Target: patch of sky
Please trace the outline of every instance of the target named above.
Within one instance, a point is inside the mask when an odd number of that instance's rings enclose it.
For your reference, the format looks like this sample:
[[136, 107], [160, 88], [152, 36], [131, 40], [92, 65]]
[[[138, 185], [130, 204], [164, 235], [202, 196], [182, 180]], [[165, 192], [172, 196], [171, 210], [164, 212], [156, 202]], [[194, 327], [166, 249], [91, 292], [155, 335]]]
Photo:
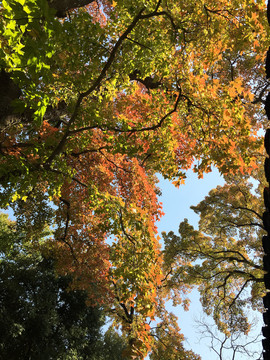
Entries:
[[[225, 181], [218, 171], [215, 167], [212, 172], [204, 175], [204, 179], [198, 179], [197, 175], [191, 170], [187, 172], [187, 177], [185, 183], [178, 188], [174, 187], [169, 181], [164, 179], [158, 175], [159, 182], [158, 186], [160, 187], [162, 194], [159, 199], [163, 204], [163, 210], [165, 214], [157, 225], [159, 233], [172, 231], [177, 235], [180, 222], [187, 218], [189, 222], [197, 230], [199, 217], [189, 206], [196, 205], [203, 200], [210, 190], [220, 185], [224, 185]], [[185, 337], [185, 347], [192, 350], [201, 356], [202, 360], [213, 360], [220, 359], [219, 355], [211, 349], [212, 341], [210, 334], [200, 332], [199, 321], [198, 319], [202, 319], [203, 310], [200, 301], [200, 296], [198, 290], [193, 290], [189, 296], [191, 303], [189, 311], [184, 311], [182, 306], [173, 307], [168, 301], [168, 309], [178, 317], [181, 330]], [[239, 350], [241, 345], [249, 343], [247, 348], [250, 354], [253, 350], [257, 355], [253, 359], [259, 359], [261, 348], [261, 338], [262, 316], [257, 312], [249, 311], [253, 326], [251, 333], [248, 337], [239, 336], [235, 343]], [[222, 359], [246, 360], [252, 358], [245, 352], [237, 351], [233, 357], [233, 349], [229, 346], [231, 340], [228, 339], [223, 350]], [[214, 347], [218, 352], [220, 349], [220, 339], [223, 339], [222, 334], [215, 330], [215, 324], [211, 318], [204, 316], [204, 318], [217, 337], [214, 343]]]

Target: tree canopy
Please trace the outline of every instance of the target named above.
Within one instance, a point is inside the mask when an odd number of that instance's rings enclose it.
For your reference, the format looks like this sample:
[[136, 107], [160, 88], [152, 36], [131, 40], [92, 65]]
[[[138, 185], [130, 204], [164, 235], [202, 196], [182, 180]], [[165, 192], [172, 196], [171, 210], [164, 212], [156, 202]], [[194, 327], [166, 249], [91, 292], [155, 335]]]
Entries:
[[[184, 181], [186, 171], [191, 168], [201, 177], [215, 165], [223, 175], [239, 171], [249, 173], [257, 167], [256, 160], [262, 146], [256, 132], [266, 124], [261, 106], [268, 87], [263, 68], [268, 32], [264, 0], [203, 1], [169, 0], [132, 1], [86, 0], [2, 0], [0, 11], [1, 48], [0, 53], [0, 201], [1, 207], [13, 207], [21, 231], [46, 254], [54, 257], [59, 275], [72, 275], [71, 289], [88, 291], [88, 304], [102, 304], [129, 339], [128, 356], [142, 358], [151, 350], [169, 354], [169, 351], [155, 349], [155, 340], [160, 338], [159, 346], [173, 346], [172, 353], [182, 346], [182, 337], [177, 334], [175, 343], [168, 341], [169, 334], [178, 332], [175, 318], [165, 311], [164, 303], [169, 295], [166, 289], [167, 275], [164, 271], [162, 254], [156, 224], [162, 215], [162, 206], [158, 199], [157, 172], [178, 186]], [[43, 243], [38, 242], [39, 235], [47, 225], [53, 228], [53, 234]], [[150, 322], [160, 319], [158, 330], [151, 330]], [[172, 330], [161, 336], [164, 325]], [[182, 286], [184, 293], [188, 286]]]
[[12, 239], [13, 241], [1, 251], [0, 268], [0, 325], [1, 329], [0, 338], [0, 359], [20, 360], [36, 358], [36, 359], [79, 360], [124, 359], [122, 352], [126, 344], [122, 338], [110, 328], [103, 336], [102, 329], [105, 323], [105, 315], [100, 307], [90, 307], [86, 306], [87, 292], [83, 290], [69, 291], [68, 286], [71, 280], [71, 276], [56, 276], [54, 269], [54, 259], [46, 258], [26, 240], [25, 236], [16, 230], [16, 224], [8, 220], [7, 215], [0, 214], [0, 239]]
[[262, 297], [265, 292], [263, 258], [262, 238], [265, 233], [262, 216], [263, 210], [262, 190], [264, 183], [262, 171], [254, 175], [257, 180], [256, 186], [253, 179], [241, 176], [228, 177], [224, 186], [219, 186], [209, 192], [208, 196], [197, 205], [191, 207], [200, 217], [198, 230], [189, 224], [187, 219], [180, 223], [178, 236], [171, 232], [163, 235], [165, 245], [164, 254], [164, 262], [166, 270], [169, 274], [170, 288], [175, 291], [183, 283], [198, 287], [200, 293], [202, 306], [207, 315], [211, 315], [215, 321], [219, 330], [228, 335], [241, 332], [246, 334], [250, 331], [249, 309], [263, 311]]

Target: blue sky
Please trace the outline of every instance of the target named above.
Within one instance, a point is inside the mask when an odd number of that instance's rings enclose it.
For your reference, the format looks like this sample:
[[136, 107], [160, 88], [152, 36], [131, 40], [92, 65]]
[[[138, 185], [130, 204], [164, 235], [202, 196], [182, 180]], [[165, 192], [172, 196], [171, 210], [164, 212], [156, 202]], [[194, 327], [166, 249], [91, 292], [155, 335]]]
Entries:
[[[196, 205], [203, 200], [210, 190], [214, 188], [218, 185], [224, 185], [224, 180], [219, 174], [215, 168], [211, 173], [205, 174], [203, 179], [198, 179], [196, 174], [191, 171], [188, 171], [185, 185], [181, 185], [177, 190], [170, 182], [159, 177], [160, 182], [159, 186], [162, 192], [160, 200], [163, 204], [163, 210], [165, 214], [157, 225], [159, 233], [173, 231], [177, 234], [180, 222], [187, 218], [192, 225], [197, 229], [199, 217], [190, 208], [191, 205]], [[197, 291], [193, 291], [190, 296], [191, 300], [190, 310], [186, 313], [181, 306], [176, 307], [170, 307], [170, 311], [177, 315], [179, 320], [179, 325], [183, 334], [185, 335], [186, 341], [185, 345], [187, 349], [191, 349], [202, 357], [202, 360], [213, 360], [217, 358], [213, 352], [210, 352], [207, 343], [203, 340], [199, 341], [200, 337], [197, 331], [197, 327], [195, 319], [199, 319], [202, 315], [202, 308], [199, 301], [199, 295]], [[258, 317], [259, 321], [255, 328], [257, 334], [262, 326], [262, 317], [260, 313]], [[237, 360], [245, 360], [249, 358], [242, 356], [234, 358]], [[259, 342], [259, 348], [262, 346]], [[7, 212], [12, 215], [10, 211]]]
[[[178, 235], [178, 229], [180, 222], [187, 218], [192, 225], [197, 229], [199, 217], [190, 208], [191, 205], [196, 205], [203, 200], [210, 190], [219, 185], [224, 185], [224, 180], [215, 168], [211, 173], [205, 174], [203, 179], [198, 179], [196, 174], [191, 171], [188, 171], [185, 185], [181, 185], [178, 190], [170, 182], [159, 177], [160, 182], [159, 185], [163, 194], [160, 199], [163, 204], [163, 210], [165, 214], [157, 225], [159, 233], [173, 231]], [[186, 348], [192, 350], [201, 356], [203, 360], [212, 360], [217, 359], [217, 355], [210, 351], [205, 340], [199, 341], [200, 337], [195, 320], [202, 316], [202, 308], [199, 299], [199, 295], [197, 291], [193, 291], [190, 296], [191, 302], [190, 310], [186, 312], [179, 306], [175, 308], [171, 307], [170, 311], [178, 316], [180, 328], [186, 339]], [[257, 313], [258, 319], [258, 324], [254, 326], [254, 334], [258, 334], [262, 326], [262, 314]], [[234, 360], [242, 360], [251, 359], [243, 355], [238, 355]], [[256, 346], [261, 352], [261, 343], [259, 342]], [[233, 359], [229, 353], [227, 359]], [[251, 314], [252, 317], [256, 314]]]
[[[194, 171], [188, 171], [185, 185], [181, 185], [178, 189], [171, 184], [170, 182], [159, 177], [160, 182], [159, 186], [162, 192], [160, 199], [163, 204], [163, 210], [165, 214], [157, 225], [159, 233], [173, 231], [177, 234], [180, 222], [187, 218], [194, 227], [197, 227], [199, 216], [194, 213], [190, 208], [191, 205], [197, 205], [207, 195], [210, 190], [218, 185], [224, 184], [224, 181], [215, 168], [211, 173], [205, 174], [203, 179], [198, 179], [197, 175], [192, 172]], [[186, 347], [201, 355], [203, 360], [209, 360], [211, 354], [206, 345], [198, 343], [198, 335], [196, 335], [194, 318], [199, 318], [202, 311], [202, 308], [199, 301], [199, 295], [195, 290], [191, 295], [192, 303], [188, 312], [183, 311], [182, 307], [171, 308], [171, 311], [178, 316], [180, 327], [186, 338]]]
[[191, 170], [187, 172], [187, 178], [184, 185], [181, 185], [178, 189], [171, 184], [170, 182], [159, 177], [160, 182], [159, 185], [162, 191], [162, 195], [160, 199], [163, 204], [163, 210], [165, 214], [157, 225], [160, 233], [163, 231], [171, 231], [177, 232], [179, 224], [184, 218], [188, 218], [191, 224], [196, 227], [199, 217], [190, 208], [191, 205], [197, 205], [208, 193], [212, 189], [219, 185], [224, 184], [224, 180], [215, 168], [211, 173], [205, 174], [203, 179], [198, 179], [197, 175], [192, 172]]

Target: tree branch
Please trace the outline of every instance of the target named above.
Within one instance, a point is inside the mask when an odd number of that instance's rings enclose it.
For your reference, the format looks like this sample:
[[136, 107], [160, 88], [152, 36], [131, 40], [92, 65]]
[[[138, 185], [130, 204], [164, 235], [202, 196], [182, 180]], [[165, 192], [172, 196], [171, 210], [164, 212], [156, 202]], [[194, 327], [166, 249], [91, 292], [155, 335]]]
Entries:
[[245, 210], [253, 213], [262, 220], [262, 216], [255, 211], [255, 210], [245, 207], [238, 206], [238, 207], [231, 206], [233, 209], [238, 210]]
[[79, 94], [73, 113], [68, 124], [64, 135], [61, 140], [52, 153], [47, 159], [46, 164], [51, 164], [54, 158], [61, 153], [67, 140], [70, 135], [70, 129], [77, 117], [82, 100], [86, 97], [97, 88], [98, 88], [100, 84], [104, 78], [114, 59], [118, 50], [128, 35], [135, 27], [140, 19], [143, 12], [146, 8], [142, 8], [132, 22], [127, 28], [125, 32], [121, 35], [117, 41], [106, 62], [100, 74], [89, 89], [84, 92]]
[[56, 14], [57, 17], [64, 17], [66, 16], [66, 12], [72, 9], [77, 8], [83, 7], [97, 0], [48, 0], [48, 4], [49, 6], [57, 11]]
[[125, 230], [123, 222], [122, 212], [120, 209], [119, 214], [121, 228], [124, 234], [127, 238], [128, 240], [132, 242], [133, 245], [136, 245], [136, 239], [125, 231]]

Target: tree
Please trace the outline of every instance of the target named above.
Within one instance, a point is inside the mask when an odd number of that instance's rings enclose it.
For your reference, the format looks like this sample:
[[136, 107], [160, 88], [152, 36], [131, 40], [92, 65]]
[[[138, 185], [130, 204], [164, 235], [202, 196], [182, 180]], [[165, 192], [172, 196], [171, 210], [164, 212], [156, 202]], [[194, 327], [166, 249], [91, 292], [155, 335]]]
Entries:
[[257, 186], [253, 179], [241, 176], [228, 177], [224, 186], [219, 186], [209, 192], [208, 196], [196, 206], [191, 207], [200, 217], [198, 230], [196, 230], [188, 223], [187, 219], [180, 223], [178, 237], [172, 232], [163, 235], [165, 246], [164, 254], [166, 270], [169, 274], [169, 287], [178, 289], [181, 282], [198, 287], [201, 297], [201, 303], [207, 315], [213, 316], [219, 330], [226, 334], [242, 332], [248, 334], [250, 326], [248, 319], [248, 309], [263, 311], [262, 297], [265, 292], [263, 263], [262, 265], [263, 252], [261, 241], [262, 237], [265, 233], [262, 220], [262, 190], [264, 182], [257, 179]]
[[102, 336], [101, 329], [105, 322], [104, 313], [101, 308], [86, 306], [87, 295], [86, 291], [68, 291], [68, 286], [71, 281], [70, 277], [55, 277], [53, 259], [47, 259], [32, 249], [21, 242], [22, 237], [14, 229], [15, 224], [9, 221], [5, 215], [1, 214], [1, 238], [13, 238], [13, 242], [8, 251], [2, 254], [0, 262], [0, 324], [1, 330], [0, 339], [1, 359], [52, 359], [65, 360], [78, 359], [83, 360], [114, 359], [124, 359], [121, 354], [125, 346], [125, 341], [110, 329]]
[[192, 351], [188, 351], [184, 348], [183, 344], [184, 336], [180, 332], [179, 327], [177, 323], [177, 317], [171, 313], [170, 313], [168, 317], [151, 329], [151, 335], [154, 339], [154, 344], [151, 352], [149, 356], [151, 360], [157, 360], [161, 359], [168, 360], [175, 360], [179, 359], [188, 360], [199, 360], [202, 358]]
[[[250, 335], [246, 336], [241, 332], [237, 332], [229, 336], [228, 336], [217, 331], [215, 327], [204, 319], [199, 319], [201, 320], [196, 320], [196, 326], [201, 337], [201, 339], [205, 344], [205, 341], [209, 343], [209, 347], [216, 357], [216, 359], [223, 360], [236, 360], [239, 358], [243, 358], [260, 360], [263, 359], [261, 348], [261, 342], [262, 338], [261, 334], [254, 336], [250, 337]], [[256, 329], [258, 325], [254, 318], [252, 324], [253, 332]]]
[[[156, 223], [162, 214], [155, 174], [160, 173], [177, 186], [185, 179], [185, 171], [192, 167], [200, 176], [214, 164], [223, 173], [255, 169], [256, 152], [261, 145], [255, 133], [264, 123], [261, 107], [268, 84], [264, 79], [262, 62], [267, 44], [267, 31], [264, 0], [247, 0], [194, 2], [165, 0], [113, 1], [3, 0], [1, 5], [0, 100], [1, 158], [0, 162], [1, 206], [13, 206], [22, 224], [24, 219], [31, 219], [24, 226], [33, 242], [46, 223], [55, 226], [55, 232], [50, 242], [46, 242], [47, 251], [58, 258], [57, 269], [60, 275], [73, 274], [72, 288], [88, 290], [89, 302], [105, 304], [129, 338], [132, 352], [135, 348], [138, 356], [143, 357], [153, 345], [153, 339], [147, 326], [149, 321], [157, 316], [164, 292], [160, 288], [166, 274], [162, 273], [162, 256], [156, 230]], [[112, 245], [106, 240], [114, 238]]]

